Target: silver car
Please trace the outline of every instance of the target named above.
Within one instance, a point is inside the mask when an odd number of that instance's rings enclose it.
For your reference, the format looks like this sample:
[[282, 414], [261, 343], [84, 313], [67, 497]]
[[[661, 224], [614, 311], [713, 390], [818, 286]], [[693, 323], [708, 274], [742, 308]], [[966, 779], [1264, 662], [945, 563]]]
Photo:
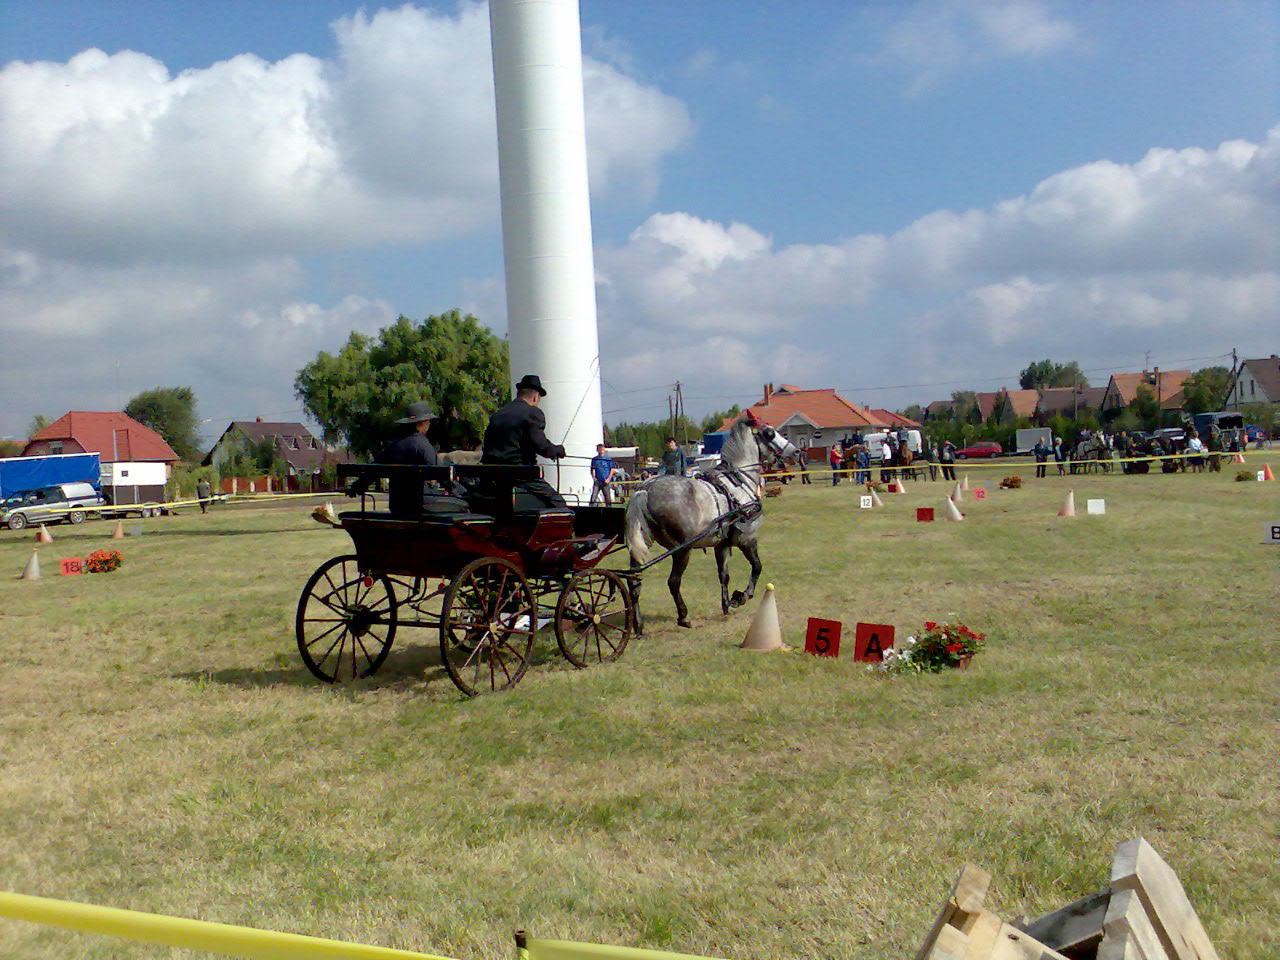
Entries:
[[65, 521], [74, 524], [82, 523], [91, 513], [96, 513], [105, 502], [91, 484], [83, 482], [50, 485], [35, 489], [16, 492], [0, 502], [0, 524], [6, 524], [10, 529], [20, 530], [32, 524], [44, 524]]

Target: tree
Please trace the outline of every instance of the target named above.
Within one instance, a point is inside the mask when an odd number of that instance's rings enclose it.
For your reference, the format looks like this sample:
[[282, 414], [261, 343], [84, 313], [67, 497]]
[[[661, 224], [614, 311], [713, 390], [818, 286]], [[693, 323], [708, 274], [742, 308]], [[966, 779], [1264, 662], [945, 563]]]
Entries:
[[157, 432], [182, 460], [190, 462], [198, 459], [199, 448], [196, 433], [196, 400], [190, 387], [158, 387], [136, 395], [125, 405], [124, 414]]
[[41, 414], [37, 414], [32, 419], [28, 427], [27, 436], [29, 438], [33, 436], [41, 430], [48, 426], [50, 422], [49, 418]]
[[919, 423], [923, 423], [926, 418], [926, 410], [918, 404], [910, 404], [902, 413], [902, 415]]
[[354, 331], [336, 356], [323, 352], [299, 371], [293, 387], [308, 414], [320, 424], [325, 441], [342, 443], [359, 456], [372, 457], [396, 434], [396, 420], [409, 403], [422, 400], [431, 404], [437, 416], [428, 435], [439, 450], [471, 448], [479, 443], [490, 414], [510, 398], [507, 344], [472, 317], [453, 310], [417, 323], [403, 316], [371, 338]]
[[1141, 423], [1144, 430], [1153, 430], [1158, 428], [1160, 415], [1159, 404], [1153, 390], [1145, 384], [1140, 384], [1137, 389], [1135, 399], [1129, 405], [1128, 409], [1133, 412]]
[[736, 418], [741, 411], [739, 405], [735, 404], [726, 410], [712, 413], [702, 419], [700, 427], [700, 431], [704, 434], [718, 431], [726, 419], [732, 418]]
[[1212, 366], [1196, 371], [1182, 385], [1184, 396], [1183, 410], [1190, 415], [1221, 410], [1232, 383], [1232, 373], [1228, 368], [1221, 366]]
[[975, 415], [980, 419], [980, 414], [975, 391], [956, 391], [951, 394], [952, 412], [952, 418], [957, 422], [972, 422]]
[[1019, 382], [1022, 389], [1036, 389], [1060, 387], [1088, 386], [1088, 381], [1075, 361], [1064, 364], [1058, 364], [1048, 359], [1041, 361], [1033, 362], [1020, 372]]

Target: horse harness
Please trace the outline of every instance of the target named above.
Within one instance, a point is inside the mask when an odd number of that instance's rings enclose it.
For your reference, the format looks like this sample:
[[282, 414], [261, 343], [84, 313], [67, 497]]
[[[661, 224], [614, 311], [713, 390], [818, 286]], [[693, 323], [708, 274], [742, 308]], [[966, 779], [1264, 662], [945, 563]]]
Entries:
[[760, 481], [752, 477], [739, 468], [728, 465], [722, 462], [703, 474], [699, 474], [698, 479], [712, 487], [714, 497], [725, 500], [725, 509], [717, 518], [715, 522], [723, 535], [728, 527], [739, 524], [746, 524], [756, 519], [762, 512]]

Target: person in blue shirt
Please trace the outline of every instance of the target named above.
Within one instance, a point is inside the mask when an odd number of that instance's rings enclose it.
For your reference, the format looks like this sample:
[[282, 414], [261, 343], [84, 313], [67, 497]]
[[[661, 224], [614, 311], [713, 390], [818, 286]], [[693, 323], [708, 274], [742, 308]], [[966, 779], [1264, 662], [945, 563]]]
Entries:
[[618, 472], [617, 464], [605, 452], [605, 445], [601, 443], [596, 446], [596, 455], [590, 460], [590, 468], [593, 481], [592, 491], [590, 497], [590, 504], [595, 505], [598, 498], [602, 498], [605, 505], [612, 505], [612, 490], [610, 482]]

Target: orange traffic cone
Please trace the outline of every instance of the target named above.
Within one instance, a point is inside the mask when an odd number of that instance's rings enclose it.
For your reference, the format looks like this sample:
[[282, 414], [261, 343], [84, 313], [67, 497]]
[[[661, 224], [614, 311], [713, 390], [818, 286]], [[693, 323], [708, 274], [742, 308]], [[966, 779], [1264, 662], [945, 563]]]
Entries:
[[963, 500], [963, 496], [960, 484], [957, 482], [950, 497], [951, 501], [955, 503], [959, 503]]
[[53, 542], [53, 538], [44, 525], [43, 524], [38, 527], [35, 539], [37, 543], [42, 543], [47, 544]]
[[765, 585], [765, 593], [749, 627], [745, 638], [740, 646], [742, 649], [765, 652], [786, 648], [782, 641], [776, 603], [774, 585], [770, 583]]
[[943, 511], [947, 519], [951, 521], [961, 521], [964, 519], [963, 515], [959, 510], [954, 500], [949, 498], [944, 501], [944, 506]]
[[1068, 494], [1063, 506], [1057, 514], [1060, 517], [1076, 517], [1073, 489]]
[[25, 566], [19, 578], [23, 580], [37, 580], [41, 579], [41, 574], [38, 556], [38, 550], [33, 550], [33, 555]]
[[1274, 475], [1268, 463], [1263, 465], [1263, 474], [1264, 480], [1271, 481], [1275, 479]]
[[122, 522], [121, 520], [117, 520], [113, 531], [111, 535], [111, 539], [124, 539], [125, 534], [124, 533]]

